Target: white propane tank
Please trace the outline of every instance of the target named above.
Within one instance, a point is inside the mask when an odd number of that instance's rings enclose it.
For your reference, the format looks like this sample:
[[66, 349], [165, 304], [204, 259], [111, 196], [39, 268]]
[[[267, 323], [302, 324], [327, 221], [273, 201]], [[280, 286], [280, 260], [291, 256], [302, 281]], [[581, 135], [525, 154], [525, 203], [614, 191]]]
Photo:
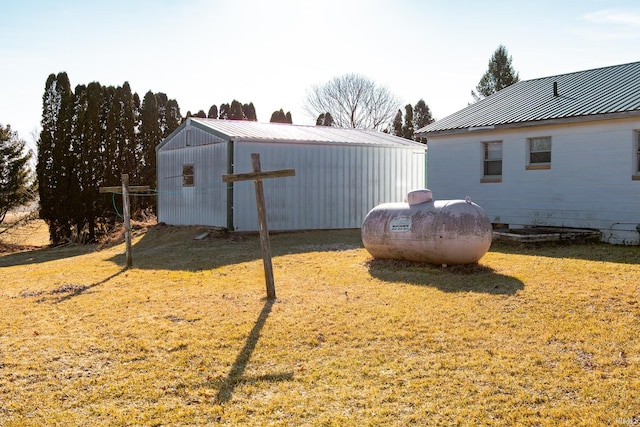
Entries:
[[464, 200], [450, 200], [434, 201], [430, 189], [410, 191], [407, 198], [408, 203], [384, 203], [373, 208], [364, 219], [361, 229], [362, 240], [366, 249], [374, 258], [391, 259], [398, 259], [436, 264], [458, 265], [475, 263], [489, 250], [492, 239], [492, 224], [483, 209], [468, 198]]

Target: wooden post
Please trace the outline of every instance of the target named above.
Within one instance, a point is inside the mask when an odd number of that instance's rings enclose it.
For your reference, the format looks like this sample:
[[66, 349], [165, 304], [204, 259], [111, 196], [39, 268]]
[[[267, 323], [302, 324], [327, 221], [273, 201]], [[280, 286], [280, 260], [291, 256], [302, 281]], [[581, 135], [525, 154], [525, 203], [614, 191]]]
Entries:
[[[276, 299], [276, 294], [274, 281], [269, 237], [268, 232], [265, 202], [263, 188], [263, 184], [261, 179], [256, 179], [254, 182], [258, 217], [261, 245], [265, 275], [267, 298], [271, 300]], [[258, 153], [251, 153], [253, 172], [261, 172], [260, 157]]]
[[274, 281], [271, 255], [264, 195], [262, 180], [268, 178], [291, 176], [295, 176], [295, 170], [291, 169], [287, 169], [274, 171], [261, 171], [260, 157], [259, 153], [251, 153], [253, 173], [229, 174], [222, 177], [223, 182], [233, 182], [238, 181], [253, 180], [255, 189], [259, 227], [265, 277], [267, 294], [267, 299], [272, 300], [276, 300], [276, 294]]
[[121, 174], [122, 186], [106, 187], [99, 187], [99, 193], [115, 193], [122, 192], [123, 200], [123, 214], [125, 233], [126, 259], [126, 268], [130, 268], [132, 265], [131, 232], [130, 215], [130, 201], [129, 192], [140, 192], [149, 191], [150, 187], [148, 186], [129, 186], [129, 178], [128, 174]]
[[131, 242], [131, 234], [130, 213], [129, 184], [129, 178], [128, 174], [122, 174], [122, 183], [123, 211], [125, 234], [126, 256], [126, 268], [130, 268], [132, 265]]

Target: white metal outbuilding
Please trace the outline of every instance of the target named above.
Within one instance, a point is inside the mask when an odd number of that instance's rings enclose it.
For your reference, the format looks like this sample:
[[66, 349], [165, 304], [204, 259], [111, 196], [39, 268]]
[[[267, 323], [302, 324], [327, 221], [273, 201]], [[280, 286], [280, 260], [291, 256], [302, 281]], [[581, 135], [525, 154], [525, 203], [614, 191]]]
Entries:
[[368, 211], [380, 203], [403, 201], [410, 190], [425, 187], [426, 169], [426, 145], [377, 131], [243, 121], [189, 118], [156, 147], [157, 163], [158, 221], [174, 225], [211, 225], [239, 231], [254, 231], [258, 229], [255, 195], [252, 181], [223, 183], [222, 174], [251, 172], [251, 153], [260, 153], [262, 170], [295, 169], [296, 176], [264, 180], [264, 188], [269, 227], [273, 230], [294, 230], [359, 228]]

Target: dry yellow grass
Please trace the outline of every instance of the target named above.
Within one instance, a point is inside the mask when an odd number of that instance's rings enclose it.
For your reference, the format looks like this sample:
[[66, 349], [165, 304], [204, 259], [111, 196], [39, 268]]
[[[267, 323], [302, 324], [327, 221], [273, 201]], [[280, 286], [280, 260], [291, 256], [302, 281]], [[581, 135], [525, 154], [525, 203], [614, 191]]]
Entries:
[[47, 224], [42, 220], [38, 219], [28, 220], [32, 216], [32, 212], [22, 212], [18, 213], [9, 213], [3, 222], [0, 226], [0, 251], [5, 251], [9, 250], [14, 251], [27, 250], [48, 245], [49, 241], [49, 234]]
[[593, 244], [528, 248], [496, 244], [478, 265], [450, 268], [371, 259], [361, 245], [358, 231], [309, 232], [271, 235], [277, 302], [266, 302], [259, 238], [252, 235], [222, 236], [193, 240], [203, 229], [159, 226], [134, 239], [133, 269], [124, 270], [123, 244], [97, 252], [95, 245], [54, 248], [0, 256], [0, 426], [70, 425], [418, 425], [625, 425], [640, 420], [640, 308], [638, 304], [640, 272], [638, 248]]

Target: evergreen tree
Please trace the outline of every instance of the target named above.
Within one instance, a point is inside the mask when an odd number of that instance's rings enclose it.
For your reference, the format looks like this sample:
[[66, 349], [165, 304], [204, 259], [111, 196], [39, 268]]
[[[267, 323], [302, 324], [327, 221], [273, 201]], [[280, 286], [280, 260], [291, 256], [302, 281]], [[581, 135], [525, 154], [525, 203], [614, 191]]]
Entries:
[[[42, 129], [38, 143], [38, 161], [36, 170], [39, 181], [43, 183], [39, 190], [41, 201], [40, 216], [48, 222], [52, 244], [68, 240], [77, 231], [77, 236], [85, 238], [84, 231], [88, 231], [87, 240], [94, 240], [101, 223], [114, 220], [111, 201], [98, 194], [97, 187], [104, 186], [120, 185], [122, 173], [127, 173], [131, 181], [154, 186], [156, 179], [156, 163], [155, 148], [162, 139], [180, 125], [181, 119], [178, 103], [162, 93], [155, 94], [149, 91], [141, 104], [138, 94], [133, 94], [127, 81], [120, 87], [104, 87], [95, 81], [87, 86], [78, 85], [73, 94], [66, 72], [48, 76], [43, 97]], [[137, 207], [151, 206], [153, 202], [148, 199], [134, 199], [132, 214]]]
[[403, 134], [403, 120], [402, 111], [398, 110], [395, 116], [393, 121], [393, 125], [392, 134], [398, 136], [402, 136]]
[[168, 102], [168, 98], [166, 94], [161, 92], [155, 93], [158, 113], [158, 117], [161, 135], [165, 135], [166, 127], [167, 129], [166, 120], [166, 110]]
[[120, 174], [129, 174], [130, 182], [135, 182], [139, 180], [136, 155], [135, 120], [133, 96], [128, 82], [126, 82], [116, 90], [117, 96], [116, 102], [120, 105], [120, 114], [118, 124], [119, 162], [119, 170]]
[[218, 117], [218, 109], [216, 105], [215, 104], [211, 106], [207, 115], [207, 118], [217, 119]]
[[121, 184], [120, 167], [120, 163], [119, 159], [121, 155], [119, 141], [119, 122], [121, 114], [121, 106], [118, 100], [119, 95], [115, 86], [107, 86], [105, 92], [105, 108], [107, 112], [106, 116], [105, 131], [103, 138], [104, 149], [103, 158], [103, 162], [105, 165], [105, 171], [104, 178], [106, 186], [115, 186]]
[[[165, 111], [166, 118], [165, 121], [166, 126], [164, 130], [163, 137], [164, 138], [174, 131], [182, 122], [179, 105], [175, 99], [170, 99], [167, 103]], [[158, 145], [159, 143], [162, 141], [158, 141]]]
[[57, 83], [55, 74], [50, 74], [47, 79], [43, 96], [43, 101], [41, 127], [41, 133], [38, 142], [36, 173], [39, 185], [40, 217], [48, 223], [52, 220], [54, 214], [53, 210], [55, 205], [55, 189], [57, 182], [57, 176], [55, 172], [53, 160], [53, 150], [55, 146], [55, 132], [57, 119], [60, 107], [60, 94], [56, 91]]
[[225, 103], [220, 105], [219, 118], [219, 119], [226, 120], [230, 119], [230, 105]]
[[254, 105], [252, 102], [248, 104], [244, 104], [242, 108], [243, 112], [243, 119], [249, 121], [257, 121], [257, 117]]
[[84, 195], [83, 188], [80, 181], [80, 177], [85, 168], [84, 159], [82, 155], [85, 148], [84, 139], [85, 141], [85, 117], [87, 108], [86, 85], [77, 85], [75, 89], [73, 101], [74, 101], [72, 119], [72, 126], [71, 143], [69, 155], [73, 157], [73, 165], [70, 174], [74, 179], [72, 179], [72, 189], [69, 193], [68, 207], [71, 214], [72, 223], [79, 232], [83, 229], [85, 222], [85, 217], [83, 197]]
[[[236, 100], [232, 100], [231, 104], [225, 103], [221, 104], [219, 111], [215, 105], [212, 105], [209, 110], [209, 114], [205, 117], [212, 118], [217, 118], [223, 120], [238, 120], [257, 121], [257, 117], [254, 105], [252, 102], [248, 104], [243, 104]], [[201, 116], [200, 111], [197, 116]]]
[[154, 189], [156, 186], [156, 155], [155, 148], [162, 138], [162, 132], [160, 128], [160, 123], [157, 98], [150, 90], [144, 96], [141, 108], [141, 117], [140, 136], [142, 157], [140, 161], [142, 169], [140, 180], [145, 185], [149, 185]]
[[15, 208], [26, 204], [34, 199], [35, 194], [31, 171], [29, 169], [28, 164], [32, 154], [30, 151], [26, 151], [26, 143], [18, 137], [17, 133], [11, 130], [10, 125], [4, 126], [0, 123], [0, 224], [4, 221], [7, 212]]
[[42, 129], [38, 145], [38, 164], [36, 169], [39, 184], [40, 208], [40, 215], [49, 225], [50, 239], [53, 244], [58, 244], [68, 239], [71, 235], [72, 211], [70, 200], [75, 178], [72, 174], [74, 165], [74, 159], [72, 141], [72, 124], [74, 109], [74, 97], [67, 74], [63, 72], [56, 75], [51, 74], [47, 80], [43, 97], [43, 108]]
[[413, 111], [414, 115], [413, 120], [414, 130], [418, 130], [431, 123], [435, 121], [429, 108], [425, 101], [421, 99], [414, 107]]
[[78, 192], [77, 181], [75, 176], [76, 158], [76, 148], [73, 143], [74, 97], [68, 77], [66, 73], [59, 73], [57, 78], [61, 91], [61, 105], [57, 123], [56, 136], [56, 147], [54, 151], [54, 162], [58, 164], [59, 186], [57, 190], [57, 201], [56, 205], [57, 217], [60, 221], [60, 226], [57, 231], [60, 243], [64, 240], [70, 241], [73, 233], [72, 228], [76, 221], [75, 214], [77, 208]]
[[500, 45], [493, 54], [488, 64], [488, 68], [476, 87], [476, 91], [471, 90], [471, 94], [476, 102], [494, 93], [519, 81], [519, 76], [512, 65], [512, 59], [503, 45]]
[[206, 113], [202, 110], [199, 110], [194, 116], [194, 117], [201, 118], [207, 118], [207, 117]]
[[244, 113], [242, 104], [238, 101], [237, 100], [233, 100], [230, 106], [228, 119], [231, 120], [244, 120]]
[[410, 103], [405, 106], [405, 113], [404, 124], [402, 130], [402, 136], [407, 139], [414, 140], [414, 125], [413, 123], [414, 119], [414, 115], [413, 108]]
[[290, 124], [292, 123], [291, 118], [291, 114], [290, 112], [284, 113], [283, 109], [278, 110], [280, 111], [275, 111], [273, 112], [271, 117], [270, 122], [281, 123], [286, 123]]
[[78, 162], [80, 166], [77, 174], [82, 200], [82, 210], [87, 223], [89, 235], [87, 240], [94, 241], [96, 237], [96, 230], [98, 219], [106, 209], [103, 195], [99, 194], [98, 189], [103, 183], [105, 167], [102, 161], [103, 151], [102, 141], [103, 121], [102, 107], [104, 102], [103, 88], [98, 82], [92, 82], [87, 87], [85, 93], [85, 110], [82, 122], [83, 129], [82, 133], [83, 141], [78, 154]]
[[286, 122], [287, 123], [291, 124], [293, 123], [292, 120], [292, 116], [290, 111], [288, 111], [285, 116]]
[[141, 120], [140, 116], [141, 100], [137, 92], [136, 91], [133, 95], [133, 105], [134, 109], [135, 125], [136, 130], [139, 129], [140, 120]]
[[319, 126], [334, 126], [334, 123], [333, 118], [329, 112], [327, 112], [319, 115], [316, 121], [316, 125]]

